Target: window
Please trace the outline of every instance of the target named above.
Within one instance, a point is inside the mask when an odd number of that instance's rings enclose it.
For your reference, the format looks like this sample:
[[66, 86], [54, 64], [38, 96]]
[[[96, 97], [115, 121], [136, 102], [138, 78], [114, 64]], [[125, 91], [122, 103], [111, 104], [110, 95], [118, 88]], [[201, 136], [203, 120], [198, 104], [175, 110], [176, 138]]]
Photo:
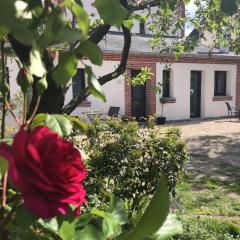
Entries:
[[169, 98], [170, 96], [170, 70], [163, 70], [163, 90], [162, 97], [165, 98]]
[[217, 96], [226, 96], [226, 78], [227, 74], [226, 71], [215, 71], [215, 84], [214, 95]]
[[76, 74], [72, 79], [72, 85], [73, 97], [74, 97], [78, 96], [81, 90], [85, 88], [85, 74], [84, 69], [78, 69]]

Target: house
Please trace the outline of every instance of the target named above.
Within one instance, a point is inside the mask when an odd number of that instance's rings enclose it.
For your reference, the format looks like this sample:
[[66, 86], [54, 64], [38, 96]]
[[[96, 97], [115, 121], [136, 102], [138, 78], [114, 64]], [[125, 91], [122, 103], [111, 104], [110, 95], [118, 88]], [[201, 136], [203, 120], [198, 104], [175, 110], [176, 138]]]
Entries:
[[[106, 103], [94, 97], [90, 96], [78, 106], [72, 114], [77, 115], [91, 111], [103, 111], [107, 112], [110, 106], [116, 106], [120, 107], [120, 114], [123, 115], [139, 117], [157, 114], [161, 115], [162, 105], [164, 103], [164, 115], [169, 120], [180, 120], [194, 118], [206, 118], [226, 116], [227, 112], [225, 101], [229, 102], [231, 106], [240, 109], [240, 58], [229, 51], [222, 51], [222, 49], [214, 49], [210, 58], [208, 47], [201, 43], [193, 52], [184, 54], [178, 61], [174, 60], [170, 69], [165, 69], [164, 58], [158, 49], [151, 51], [149, 42], [151, 37], [144, 29], [144, 25], [134, 25], [131, 47], [126, 71], [129, 78], [136, 76], [142, 67], [146, 67], [150, 68], [153, 74], [152, 78], [145, 85], [137, 86], [130, 86], [124, 75], [103, 85], [103, 89], [106, 96]], [[92, 66], [94, 73], [98, 76], [102, 76], [113, 71], [118, 65], [120, 61], [123, 44], [123, 37], [117, 29], [113, 28], [99, 44], [103, 52], [103, 57], [104, 61], [102, 66]], [[73, 78], [65, 99], [66, 105], [87, 84], [84, 72], [84, 66], [79, 62], [77, 74]], [[10, 81], [16, 77], [17, 71], [17, 63], [8, 61], [10, 76]], [[162, 92], [160, 97], [154, 93], [153, 89], [158, 83], [162, 83]], [[180, 31], [176, 36], [166, 36], [167, 40], [172, 41], [172, 39], [182, 37], [184, 32]], [[96, 11], [91, 4], [92, 1], [83, 1], [89, 11]], [[15, 83], [11, 87], [11, 97], [18, 89]], [[90, 63], [86, 59], [86, 63]]]
[[[210, 58], [208, 54], [209, 50], [204, 46], [199, 46], [192, 52], [188, 54], [184, 54], [179, 60], [173, 62], [170, 70], [165, 70], [165, 64], [162, 63], [163, 58], [157, 50], [150, 52], [149, 36], [142, 36], [136, 35], [132, 37], [132, 45], [127, 66], [127, 73], [129, 77], [135, 76], [142, 67], [149, 67], [154, 75], [151, 80], [142, 86], [131, 87], [123, 75], [103, 86], [107, 101], [105, 103], [91, 96], [86, 99], [73, 113], [75, 115], [94, 110], [106, 110], [111, 106], [119, 106], [121, 115], [145, 116], [149, 115], [160, 114], [162, 108], [161, 104], [164, 103], [164, 115], [169, 120], [177, 120], [195, 118], [205, 118], [226, 116], [226, 110], [225, 101], [229, 102], [231, 106], [240, 108], [240, 58], [231, 53], [222, 53], [217, 49], [213, 52]], [[114, 70], [119, 63], [121, 55], [122, 43], [122, 36], [115, 33], [110, 33], [106, 37], [106, 39], [99, 44], [103, 50], [104, 62], [102, 67], [94, 66], [93, 69], [97, 76], [101, 76]], [[67, 93], [66, 101], [72, 98], [72, 94], [80, 90], [81, 86], [74, 83]], [[153, 89], [159, 82], [164, 83], [160, 103], [159, 98], [154, 92]], [[79, 76], [84, 77], [83, 71], [83, 67], [79, 62]], [[79, 81], [76, 78], [72, 81]]]

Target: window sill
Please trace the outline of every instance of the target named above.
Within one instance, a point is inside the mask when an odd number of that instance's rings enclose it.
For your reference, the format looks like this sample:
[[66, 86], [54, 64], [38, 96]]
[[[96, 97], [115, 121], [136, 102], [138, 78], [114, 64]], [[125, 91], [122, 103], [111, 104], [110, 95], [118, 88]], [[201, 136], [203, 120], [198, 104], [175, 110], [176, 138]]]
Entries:
[[83, 101], [80, 103], [78, 107], [91, 107], [91, 102], [87, 100], [86, 100], [84, 101]]
[[176, 98], [172, 98], [171, 97], [167, 98], [160, 98], [160, 102], [163, 104], [170, 103], [176, 103]]
[[230, 101], [234, 98], [231, 96], [214, 96], [212, 100], [215, 101]]

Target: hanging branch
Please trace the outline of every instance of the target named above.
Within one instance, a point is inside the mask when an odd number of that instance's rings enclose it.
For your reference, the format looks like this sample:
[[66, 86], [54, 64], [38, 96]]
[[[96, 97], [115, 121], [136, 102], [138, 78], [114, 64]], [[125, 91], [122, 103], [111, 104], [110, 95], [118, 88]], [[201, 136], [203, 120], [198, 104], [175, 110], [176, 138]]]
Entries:
[[[123, 26], [122, 27], [124, 39], [124, 44], [121, 58], [120, 63], [116, 69], [116, 70], [99, 78], [98, 80], [101, 85], [103, 85], [108, 82], [118, 77], [125, 72], [128, 58], [129, 53], [131, 45], [131, 31]], [[90, 91], [89, 87], [83, 89], [78, 96], [72, 99], [63, 109], [63, 113], [67, 114], [71, 114], [71, 113], [85, 98], [89, 96], [91, 92]]]

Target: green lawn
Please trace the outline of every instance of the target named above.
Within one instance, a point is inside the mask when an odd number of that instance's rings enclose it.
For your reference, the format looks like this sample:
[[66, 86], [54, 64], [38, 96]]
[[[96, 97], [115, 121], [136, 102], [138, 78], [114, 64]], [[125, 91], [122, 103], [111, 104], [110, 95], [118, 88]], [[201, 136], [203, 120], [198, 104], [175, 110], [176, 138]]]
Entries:
[[205, 177], [196, 180], [189, 176], [185, 176], [177, 183], [176, 196], [172, 202], [172, 210], [178, 214], [183, 223], [184, 234], [174, 239], [189, 240], [217, 240], [240, 239], [240, 187], [239, 183], [235, 183], [223, 182], [213, 178]]

